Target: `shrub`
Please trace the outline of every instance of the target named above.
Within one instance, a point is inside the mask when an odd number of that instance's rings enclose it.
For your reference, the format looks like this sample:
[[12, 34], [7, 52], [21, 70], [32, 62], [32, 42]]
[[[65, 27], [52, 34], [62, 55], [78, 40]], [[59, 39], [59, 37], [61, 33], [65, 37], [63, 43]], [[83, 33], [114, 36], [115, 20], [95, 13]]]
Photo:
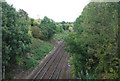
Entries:
[[35, 38], [40, 38], [41, 34], [40, 28], [39, 28], [35, 26], [36, 27], [33, 27], [31, 28], [32, 32], [32, 36]]
[[24, 60], [24, 64], [23, 69], [27, 70], [28, 69], [32, 67], [34, 67], [38, 65], [39, 64], [38, 61], [32, 58], [27, 58]]

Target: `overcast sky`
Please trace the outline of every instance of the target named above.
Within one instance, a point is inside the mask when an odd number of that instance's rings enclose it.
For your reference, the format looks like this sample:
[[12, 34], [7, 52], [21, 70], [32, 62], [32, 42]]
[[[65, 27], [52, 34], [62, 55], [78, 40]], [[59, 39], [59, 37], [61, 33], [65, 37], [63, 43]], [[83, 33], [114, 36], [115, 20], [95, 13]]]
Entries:
[[9, 4], [13, 4], [14, 7], [18, 10], [18, 9], [22, 9], [26, 11], [29, 15], [29, 17], [37, 19], [40, 18], [41, 20], [44, 16], [48, 16], [47, 17], [52, 19], [57, 22], [65, 21], [67, 22], [71, 22], [75, 21], [75, 20], [81, 13], [83, 9], [90, 1], [91, 0], [6, 0]]

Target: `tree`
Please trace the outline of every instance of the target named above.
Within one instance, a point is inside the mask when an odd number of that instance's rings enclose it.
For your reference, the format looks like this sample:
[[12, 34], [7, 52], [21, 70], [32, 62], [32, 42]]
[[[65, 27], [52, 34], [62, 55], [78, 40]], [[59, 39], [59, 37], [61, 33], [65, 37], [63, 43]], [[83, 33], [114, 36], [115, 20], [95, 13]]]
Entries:
[[19, 10], [20, 17], [23, 17], [27, 19], [28, 17], [28, 13], [22, 9]]
[[2, 21], [3, 21], [2, 24], [2, 34], [3, 32], [2, 40], [3, 44], [2, 48], [3, 60], [3, 66], [6, 66], [6, 70], [7, 70], [11, 69], [8, 67], [15, 65], [16, 63], [16, 57], [19, 56], [26, 56], [26, 53], [29, 52], [29, 45], [31, 42], [31, 38], [29, 34], [28, 33], [30, 24], [28, 20], [25, 18], [20, 16], [22, 15], [20, 14], [11, 6], [6, 3], [8, 2], [4, 2], [3, 4], [2, 2], [2, 12], [3, 10]]
[[39, 26], [39, 25], [41, 22], [41, 20], [39, 19], [36, 20], [31, 18], [30, 21], [31, 19], [31, 26]]
[[66, 42], [68, 49], [68, 50], [71, 54], [72, 58], [72, 66], [75, 77], [84, 79], [93, 78], [99, 78], [112, 79], [119, 78], [118, 74], [119, 64], [119, 59], [117, 56], [117, 39], [116, 41], [118, 30], [117, 32], [118, 26], [118, 22], [117, 24], [118, 18], [117, 12], [118, 6], [118, 4], [113, 2], [111, 3], [97, 3], [91, 2], [85, 7], [82, 13], [82, 15], [77, 18], [74, 24], [74, 28], [75, 32], [74, 32], [67, 37]]
[[41, 39], [46, 40], [50, 39], [56, 31], [56, 26], [55, 22], [47, 17], [43, 17], [45, 18], [41, 21], [40, 27], [41, 31], [42, 34]]
[[32, 34], [34, 38], [40, 38], [41, 33], [40, 28], [35, 26], [36, 27], [32, 27]]
[[63, 30], [63, 25], [59, 23], [56, 25], [56, 33], [61, 33], [65, 30]]

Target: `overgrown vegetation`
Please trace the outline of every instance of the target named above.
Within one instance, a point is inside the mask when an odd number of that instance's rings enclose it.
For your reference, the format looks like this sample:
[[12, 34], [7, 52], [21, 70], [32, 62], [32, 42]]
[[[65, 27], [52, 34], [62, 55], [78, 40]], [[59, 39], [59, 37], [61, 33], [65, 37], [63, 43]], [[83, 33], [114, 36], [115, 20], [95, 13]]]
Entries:
[[53, 48], [52, 44], [49, 43], [51, 42], [46, 42], [41, 40], [35, 39], [33, 37], [32, 44], [31, 48], [32, 46], [31, 50], [32, 54], [32, 58], [34, 58], [36, 60], [40, 60], [46, 56], [52, 49]]
[[14, 75], [12, 72], [12, 70], [18, 68], [18, 67], [25, 70], [29, 69], [29, 68], [37, 66], [39, 64], [39, 60], [42, 60], [53, 48], [52, 43], [51, 45], [50, 39], [53, 35], [54, 34], [55, 34], [57, 30], [56, 29], [57, 27], [55, 22], [47, 17], [46, 17], [42, 20], [39, 19], [37, 20], [30, 18], [28, 16], [27, 12], [22, 9], [21, 9], [18, 11], [6, 2], [2, 2], [4, 3], [0, 3], [1, 6], [2, 4], [2, 22], [3, 20], [2, 27], [3, 32], [2, 40], [3, 44], [2, 49], [3, 59], [2, 64], [3, 62], [3, 69], [5, 69], [5, 77], [6, 79], [10, 79], [14, 77]]
[[39, 63], [38, 61], [33, 58], [24, 58], [24, 64], [22, 68], [25, 70], [28, 70], [29, 68], [37, 66]]
[[119, 66], [120, 64], [120, 55], [119, 57], [120, 49], [120, 43], [119, 22], [118, 22], [120, 15], [117, 10], [120, 9], [120, 4], [114, 2], [108, 3], [98, 3], [92, 2], [87, 5], [84, 9], [82, 13], [83, 14], [79, 16], [74, 23], [62, 21], [63, 22], [57, 22], [57, 23], [47, 17], [45, 17], [42, 19], [35, 19], [29, 18], [27, 12], [22, 9], [18, 11], [6, 2], [2, 3], [0, 3], [0, 5], [2, 4], [2, 34], [3, 32], [2, 40], [3, 44], [2, 45], [2, 54], [3, 59], [2, 61], [3, 65], [3, 69], [5, 69], [5, 73], [6, 79], [11, 79], [15, 76], [14, 75], [11, 71], [12, 70], [19, 67], [21, 69], [27, 70], [32, 67], [37, 67], [35, 66], [39, 65], [39, 61], [43, 59], [53, 48], [53, 46], [50, 41], [53, 40], [65, 40], [66, 48], [70, 55], [70, 61], [72, 70], [71, 71], [72, 77], [76, 79], [116, 79], [120, 78]]
[[40, 32], [42, 32], [41, 39], [45, 40], [49, 40], [53, 35], [54, 33], [55, 35], [56, 30], [56, 26], [55, 22], [47, 17], [43, 17], [45, 18], [41, 21], [40, 26], [39, 26], [42, 31]]
[[[11, 79], [14, 77], [14, 73], [12, 73], [12, 70], [15, 69], [20, 69], [27, 70], [32, 67], [37, 67], [35, 66], [39, 65], [39, 61], [43, 59], [53, 48], [53, 43], [52, 45], [51, 40], [59, 40], [63, 39], [65, 34], [67, 35], [67, 32], [65, 32], [65, 30], [67, 31], [69, 27], [70, 25], [67, 23], [66, 22], [62, 23], [57, 23], [47, 17], [45, 17], [42, 19], [34, 19], [29, 17], [27, 12], [22, 9], [21, 9], [17, 11], [16, 10], [14, 7], [8, 4], [6, 3], [8, 2], [2, 2], [4, 3], [0, 3], [1, 6], [2, 4], [2, 14], [3, 14], [2, 18], [3, 24], [2, 22], [3, 37], [2, 35], [3, 43], [2, 50], [3, 62], [2, 60], [3, 65], [3, 69], [5, 69], [5, 78], [7, 79]], [[53, 34], [57, 34], [57, 36], [55, 35]], [[60, 39], [59, 37], [60, 34]], [[64, 34], [61, 34], [62, 33]]]
[[71, 22], [67, 22], [63, 21], [59, 23], [56, 23], [57, 28], [56, 29], [56, 33], [53, 35], [52, 39], [55, 40], [63, 40], [68, 36], [69, 32], [73, 32], [73, 23]]
[[64, 40], [68, 35], [69, 31], [67, 31], [69, 30], [65, 31], [61, 33], [57, 33], [53, 35], [53, 40]]
[[12, 64], [16, 65], [14, 64], [16, 64], [16, 60], [15, 60], [17, 56], [25, 56], [26, 53], [29, 52], [29, 48], [30, 50], [29, 46], [31, 42], [31, 37], [28, 32], [30, 25], [29, 26], [29, 21], [28, 17], [20, 17], [20, 16], [19, 12], [16, 12], [16, 11], [13, 7], [9, 5], [5, 2], [3, 3], [2, 4], [2, 14], [3, 12], [2, 19], [2, 32], [3, 34], [2, 39], [3, 43], [2, 47], [3, 61], [3, 66], [6, 66], [6, 70], [10, 68], [8, 67]]
[[98, 2], [100, 3], [91, 2], [85, 7], [82, 13], [83, 14], [79, 16], [74, 23], [74, 30], [75, 32], [70, 33], [68, 37], [66, 38], [66, 42], [67, 50], [70, 54], [71, 58], [72, 74], [73, 78], [84, 79], [116, 79], [120, 78], [119, 72], [119, 68], [120, 58], [118, 57], [119, 53], [117, 49], [119, 48], [118, 45], [119, 38], [118, 37], [119, 34], [118, 33], [118, 10], [119, 4], [114, 2], [108, 3], [106, 2], [102, 3]]

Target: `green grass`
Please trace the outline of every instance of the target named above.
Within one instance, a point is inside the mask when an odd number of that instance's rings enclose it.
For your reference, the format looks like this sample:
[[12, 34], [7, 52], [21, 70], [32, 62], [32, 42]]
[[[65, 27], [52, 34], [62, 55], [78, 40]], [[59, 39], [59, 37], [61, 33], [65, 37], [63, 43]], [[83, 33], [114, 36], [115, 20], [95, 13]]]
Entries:
[[34, 67], [38, 65], [40, 63], [38, 61], [32, 58], [27, 58], [24, 60], [25, 66], [24, 64], [23, 69], [27, 70], [28, 69], [32, 67]]
[[40, 60], [44, 58], [53, 48], [52, 44], [50, 42], [46, 42], [38, 39], [33, 39], [32, 42], [32, 46], [31, 47], [32, 51], [31, 51], [33, 55], [33, 58], [36, 60]]
[[[39, 64], [38, 60], [42, 60], [48, 53], [49, 55], [49, 53], [53, 48], [52, 44], [49, 42], [43, 41], [39, 39], [32, 38], [31, 51], [31, 52], [28, 56], [28, 58], [23, 57], [19, 58], [16, 59], [18, 59], [18, 63], [20, 64], [23, 64], [22, 68], [25, 70], [28, 70], [29, 68], [38, 66]], [[21, 62], [22, 59], [22, 63]]]

